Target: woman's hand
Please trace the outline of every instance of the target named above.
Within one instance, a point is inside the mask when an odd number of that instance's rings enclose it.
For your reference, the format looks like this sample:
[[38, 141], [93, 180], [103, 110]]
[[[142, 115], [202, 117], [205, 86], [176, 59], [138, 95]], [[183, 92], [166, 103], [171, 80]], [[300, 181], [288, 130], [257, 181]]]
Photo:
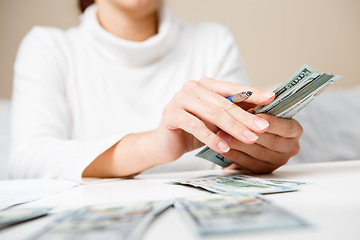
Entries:
[[[274, 92], [249, 87], [238, 84], [218, 81], [208, 78], [203, 78], [198, 81], [189, 81], [184, 86], [165, 107], [160, 125], [153, 133], [153, 138], [150, 145], [155, 152], [153, 152], [153, 159], [157, 159], [158, 164], [174, 161], [186, 152], [193, 150], [205, 144], [214, 150], [220, 153], [225, 153], [229, 151], [232, 146], [216, 134], [220, 129], [227, 133], [238, 142], [248, 146], [258, 140], [258, 134], [266, 132], [268, 128], [269, 124], [267, 120], [257, 115], [254, 115], [246, 111], [245, 105], [261, 105], [270, 103], [274, 97]], [[226, 99], [227, 97], [243, 91], [252, 91], [253, 93], [250, 98], [241, 103], [242, 108]], [[234, 155], [234, 150], [230, 152]]]
[[257, 116], [267, 120], [269, 123], [269, 127], [266, 132], [259, 134], [259, 138], [253, 145], [246, 144], [232, 137], [228, 134], [222, 131], [218, 132], [218, 136], [225, 140], [229, 145], [231, 149], [228, 153], [221, 154], [234, 162], [229, 168], [241, 169], [250, 171], [252, 173], [269, 173], [281, 166], [287, 163], [288, 159], [298, 153], [300, 148], [299, 145], [299, 139], [303, 132], [301, 125], [295, 119], [283, 119], [272, 116], [268, 114], [258, 114]]
[[[255, 105], [271, 103], [275, 93], [228, 82], [222, 82], [207, 78], [203, 78], [197, 82], [189, 81], [184, 86], [165, 107], [159, 127], [152, 131], [127, 135], [114, 145], [95, 159], [83, 172], [83, 176], [92, 177], [120, 177], [133, 175], [160, 164], [174, 161], [187, 152], [195, 149], [205, 144], [219, 153], [235, 162], [231, 167], [236, 168], [247, 169], [255, 173], [270, 172], [286, 162], [289, 157], [297, 153], [299, 148], [298, 141], [302, 131], [301, 126], [294, 120], [281, 119], [265, 114], [254, 115], [246, 111]], [[252, 91], [252, 97], [236, 105], [225, 98], [243, 91]]]

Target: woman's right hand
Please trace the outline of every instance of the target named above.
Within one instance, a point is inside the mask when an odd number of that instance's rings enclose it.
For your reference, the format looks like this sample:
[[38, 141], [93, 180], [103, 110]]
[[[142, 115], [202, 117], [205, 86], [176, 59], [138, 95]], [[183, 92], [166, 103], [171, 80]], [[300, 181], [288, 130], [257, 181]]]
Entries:
[[[274, 97], [273, 92], [250, 87], [239, 84], [214, 80], [209, 78], [203, 78], [198, 81], [190, 81], [185, 83], [183, 87], [166, 106], [163, 111], [161, 123], [157, 129], [152, 132], [153, 138], [149, 146], [153, 151], [152, 153], [158, 164], [170, 162], [177, 159], [187, 152], [200, 147], [204, 144], [219, 153], [225, 153], [230, 149], [227, 143], [216, 134], [219, 130], [223, 130], [233, 137], [247, 144], [253, 144], [257, 139], [257, 133], [262, 133], [266, 131], [269, 125], [266, 120], [250, 113], [246, 110], [256, 105], [262, 105], [270, 103]], [[254, 93], [248, 99], [238, 104], [235, 104], [225, 98], [243, 91], [251, 91]]]
[[[268, 104], [274, 99], [274, 93], [233, 83], [218, 81], [208, 78], [203, 78], [198, 81], [189, 81], [184, 86], [164, 108], [161, 121], [159, 127], [151, 131], [127, 135], [114, 145], [96, 158], [83, 172], [83, 176], [92, 177], [120, 177], [133, 175], [155, 166], [177, 160], [185, 153], [200, 147], [205, 144], [219, 153], [224, 153], [230, 150], [229, 146], [225, 140], [216, 135], [225, 132], [234, 138], [231, 142], [241, 141], [247, 144], [253, 144], [257, 139], [257, 133], [264, 133], [268, 128], [268, 121], [246, 111], [257, 104]], [[252, 91], [253, 93], [249, 99], [236, 105], [225, 98], [243, 91]]]

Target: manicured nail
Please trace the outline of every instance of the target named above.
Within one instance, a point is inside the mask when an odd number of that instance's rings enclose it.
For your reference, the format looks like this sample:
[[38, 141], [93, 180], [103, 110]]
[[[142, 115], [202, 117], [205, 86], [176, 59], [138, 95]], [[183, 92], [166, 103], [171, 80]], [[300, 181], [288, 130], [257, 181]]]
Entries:
[[221, 140], [218, 144], [218, 148], [223, 152], [225, 153], [229, 151], [230, 150], [230, 146], [229, 148], [225, 143], [224, 144]]
[[258, 136], [254, 133], [248, 130], [244, 130], [244, 131], [243, 133], [246, 138], [250, 141], [256, 141], [258, 138]]
[[254, 121], [254, 123], [255, 127], [259, 130], [263, 130], [267, 128], [269, 125], [269, 123], [265, 120], [260, 118], [256, 118]]

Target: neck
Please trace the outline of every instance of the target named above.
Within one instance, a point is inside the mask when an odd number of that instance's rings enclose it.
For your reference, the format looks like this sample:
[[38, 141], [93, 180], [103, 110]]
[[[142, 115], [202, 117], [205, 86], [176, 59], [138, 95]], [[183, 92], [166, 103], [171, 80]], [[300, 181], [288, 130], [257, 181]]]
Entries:
[[98, 8], [97, 17], [101, 26], [106, 30], [112, 34], [123, 39], [130, 41], [134, 41], [139, 42], [144, 41], [157, 33], [157, 12], [155, 11], [149, 13], [147, 12], [134, 12], [111, 5], [108, 1], [99, 1]]

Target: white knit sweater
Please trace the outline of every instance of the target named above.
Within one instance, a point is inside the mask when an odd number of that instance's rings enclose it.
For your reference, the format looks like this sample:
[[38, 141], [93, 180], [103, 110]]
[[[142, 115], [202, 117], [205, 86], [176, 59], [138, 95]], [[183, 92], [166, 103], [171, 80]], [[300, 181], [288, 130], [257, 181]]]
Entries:
[[[158, 34], [142, 42], [132, 42], [117, 38], [106, 31], [99, 25], [96, 16], [96, 7], [94, 4], [85, 11], [81, 25], [66, 31], [47, 27], [35, 27], [25, 37], [20, 47], [15, 65], [11, 129], [12, 142], [9, 175], [13, 178], [41, 177], [48, 178], [65, 178], [81, 182], [82, 172], [94, 159], [113, 145], [127, 134], [146, 131], [156, 128], [160, 121], [163, 108], [187, 80], [197, 80], [204, 76], [211, 77], [220, 80], [236, 82], [247, 84], [246, 75], [233, 38], [229, 31], [222, 26], [214, 23], [202, 23], [190, 25], [173, 16], [163, 7], [159, 13], [160, 21]], [[212, 164], [204, 160], [193, 157], [193, 152], [172, 163], [156, 167], [149, 171], [169, 171], [213, 168]]]

